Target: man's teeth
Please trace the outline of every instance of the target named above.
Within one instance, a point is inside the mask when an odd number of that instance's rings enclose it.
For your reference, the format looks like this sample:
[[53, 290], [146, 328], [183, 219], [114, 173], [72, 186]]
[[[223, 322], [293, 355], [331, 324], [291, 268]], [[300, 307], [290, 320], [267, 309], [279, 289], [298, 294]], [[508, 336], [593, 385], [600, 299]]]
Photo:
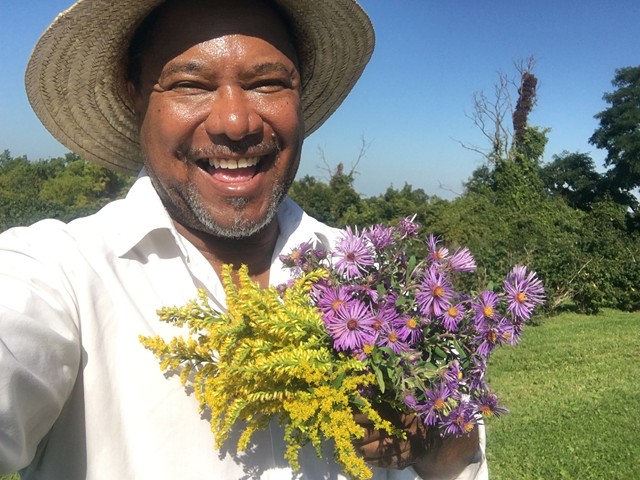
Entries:
[[248, 157], [250, 158], [232, 159], [222, 159], [212, 158], [208, 160], [210, 165], [215, 168], [230, 169], [234, 169], [252, 167], [258, 164], [259, 157]]

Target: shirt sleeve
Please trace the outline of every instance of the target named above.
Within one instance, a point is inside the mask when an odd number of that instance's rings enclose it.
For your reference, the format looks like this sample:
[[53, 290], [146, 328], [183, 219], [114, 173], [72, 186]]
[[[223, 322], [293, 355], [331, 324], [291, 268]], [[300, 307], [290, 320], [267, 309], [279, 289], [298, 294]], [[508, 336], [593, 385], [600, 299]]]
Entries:
[[81, 358], [75, 305], [71, 290], [57, 261], [53, 261], [51, 238], [36, 238], [32, 235], [20, 235], [28, 229], [13, 229], [0, 236], [0, 474], [11, 472], [27, 466], [34, 457], [38, 444], [50, 429], [60, 413], [75, 383]]

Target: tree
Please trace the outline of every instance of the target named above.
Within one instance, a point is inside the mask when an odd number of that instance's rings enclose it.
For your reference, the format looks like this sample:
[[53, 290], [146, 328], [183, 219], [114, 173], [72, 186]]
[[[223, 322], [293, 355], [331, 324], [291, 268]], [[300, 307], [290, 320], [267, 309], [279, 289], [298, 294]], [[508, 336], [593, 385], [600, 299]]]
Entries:
[[604, 94], [603, 99], [611, 106], [594, 116], [599, 120], [600, 125], [588, 141], [595, 146], [607, 150], [605, 165], [612, 167], [608, 174], [612, 181], [619, 189], [628, 191], [640, 186], [640, 66], [617, 69], [612, 84], [617, 90]]
[[362, 136], [360, 149], [356, 158], [351, 164], [349, 170], [345, 169], [344, 163], [340, 162], [334, 167], [326, 160], [324, 149], [319, 146], [318, 151], [328, 177], [328, 182], [324, 183], [309, 175], [304, 176], [301, 180], [294, 181], [288, 193], [306, 212], [317, 219], [335, 227], [341, 228], [350, 225], [358, 224], [361, 219], [362, 203], [361, 195], [356, 191], [353, 184], [357, 173], [357, 167], [366, 154], [370, 144]]
[[482, 155], [489, 165], [493, 165], [507, 157], [511, 148], [513, 134], [505, 119], [512, 108], [510, 89], [512, 82], [505, 74], [500, 73], [498, 80], [494, 87], [493, 97], [489, 97], [485, 92], [476, 92], [473, 96], [473, 112], [469, 116], [475, 125], [486, 139], [490, 145], [489, 149], [460, 142], [463, 147]]
[[362, 201], [362, 213], [358, 220], [359, 225], [363, 226], [375, 223], [391, 223], [406, 217], [415, 215], [415, 220], [422, 225], [428, 225], [432, 223], [432, 205], [435, 197], [430, 197], [421, 189], [413, 189], [411, 185], [406, 183], [401, 189], [396, 189], [391, 186], [387, 188], [384, 194], [367, 198]]
[[289, 191], [289, 196], [295, 200], [308, 214], [321, 221], [336, 226], [336, 220], [332, 212], [332, 201], [333, 197], [330, 187], [326, 184], [309, 175], [306, 175], [299, 180], [294, 181]]
[[63, 159], [55, 159], [48, 164], [59, 162], [61, 168], [44, 182], [39, 192], [39, 197], [42, 202], [57, 206], [69, 210], [95, 210], [109, 201], [121, 196], [130, 184], [129, 178], [82, 159], [77, 154], [67, 153]]
[[0, 159], [0, 232], [12, 226], [29, 224], [52, 213], [38, 198], [39, 191], [44, 180], [42, 176], [37, 174], [33, 164], [24, 156], [12, 157], [9, 151], [5, 150]]
[[544, 187], [547, 191], [564, 199], [571, 207], [585, 211], [590, 211], [592, 203], [599, 198], [599, 190], [603, 180], [603, 176], [595, 170], [595, 165], [592, 159], [588, 154], [579, 152], [571, 153], [565, 151], [561, 155], [553, 155], [553, 161], [541, 168], [541, 175]]
[[343, 163], [339, 163], [331, 175], [328, 184], [319, 181], [313, 177], [306, 175], [300, 180], [293, 182], [288, 194], [313, 217], [330, 225], [340, 228], [355, 223], [360, 211], [361, 203], [361, 198], [353, 186], [354, 176], [353, 172], [344, 173]]
[[[473, 172], [471, 178], [465, 186], [467, 191], [486, 194], [497, 193], [496, 200], [517, 205], [528, 202], [543, 192], [539, 174], [542, 158], [547, 141], [548, 129], [529, 125], [529, 116], [536, 103], [538, 79], [532, 72], [536, 60], [532, 57], [515, 65], [520, 77], [518, 84], [501, 72], [494, 88], [494, 100], [489, 99], [484, 93], [474, 95], [474, 112], [471, 118], [491, 145], [489, 149], [461, 144], [466, 148], [482, 154], [488, 162]], [[514, 107], [512, 96], [512, 89], [517, 89], [518, 97]], [[511, 117], [511, 126], [506, 120]]]
[[[490, 145], [489, 149], [460, 142], [464, 148], [481, 154], [487, 161], [489, 165], [496, 165], [501, 162], [512, 160], [519, 147], [525, 139], [526, 133], [529, 128], [528, 118], [536, 103], [538, 79], [532, 72], [536, 59], [532, 56], [514, 64], [519, 76], [519, 84], [503, 72], [499, 72], [492, 97], [487, 96], [484, 92], [476, 92], [473, 96], [473, 112], [469, 116], [481, 133], [488, 141]], [[513, 89], [517, 90], [518, 97], [514, 108], [513, 95]], [[506, 121], [511, 116], [511, 125]]]
[[13, 158], [8, 150], [0, 153], [0, 231], [14, 226], [31, 224], [43, 218], [52, 218], [68, 221], [81, 216], [93, 213], [108, 202], [124, 195], [134, 179], [125, 175], [116, 173], [83, 160], [75, 154], [69, 153], [62, 157], [31, 162], [25, 156]]
[[557, 195], [564, 199], [571, 207], [585, 211], [592, 211], [594, 203], [609, 199], [623, 207], [623, 212], [628, 208], [637, 209], [637, 200], [628, 192], [623, 192], [612, 183], [608, 175], [600, 173], [595, 170], [595, 164], [589, 154], [576, 152], [570, 153], [566, 151], [559, 155], [554, 155], [552, 162], [542, 167], [540, 174], [545, 189], [553, 195]]
[[[542, 159], [547, 141], [547, 129], [529, 125], [529, 116], [536, 102], [537, 79], [531, 71], [533, 59], [519, 69], [518, 99], [511, 111], [510, 88], [516, 86], [515, 82], [508, 83], [502, 74], [495, 90], [496, 101], [487, 101], [485, 96], [475, 97], [476, 124], [491, 143], [489, 153], [484, 155], [488, 162], [474, 172], [462, 196], [453, 201], [443, 213], [436, 228], [449, 240], [469, 247], [476, 254], [479, 270], [487, 280], [496, 281], [513, 263], [525, 263], [537, 271], [545, 281], [551, 309], [571, 300], [577, 310], [592, 312], [605, 306], [634, 306], [638, 296], [623, 299], [611, 294], [612, 280], [606, 276], [611, 273], [619, 274], [619, 262], [609, 266], [604, 259], [613, 257], [609, 250], [603, 255], [594, 256], [595, 246], [603, 247], [600, 238], [625, 237], [624, 222], [599, 222], [597, 230], [587, 213], [597, 199], [602, 218], [614, 213], [624, 219], [624, 208], [616, 208], [608, 189], [606, 180], [594, 171], [591, 158], [579, 154], [556, 159], [550, 167], [542, 168]], [[621, 239], [613, 249], [620, 251], [626, 240]], [[510, 113], [513, 125], [505, 126]]]
[[516, 148], [524, 141], [528, 125], [528, 118], [535, 104], [537, 95], [537, 89], [538, 79], [531, 71], [535, 62], [532, 57], [526, 66], [519, 68], [521, 80], [518, 90], [519, 97], [515, 109], [512, 114], [512, 119], [514, 134], [514, 144]]

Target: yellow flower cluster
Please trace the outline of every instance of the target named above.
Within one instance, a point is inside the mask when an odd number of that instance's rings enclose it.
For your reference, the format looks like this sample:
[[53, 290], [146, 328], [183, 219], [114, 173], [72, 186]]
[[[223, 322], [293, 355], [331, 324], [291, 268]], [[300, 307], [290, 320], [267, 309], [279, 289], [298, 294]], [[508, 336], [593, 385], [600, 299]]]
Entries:
[[323, 441], [331, 439], [335, 445], [335, 458], [347, 475], [355, 479], [371, 478], [371, 471], [355, 451], [352, 440], [362, 437], [365, 430], [354, 421], [353, 412], [365, 413], [376, 427], [396, 435], [401, 435], [389, 422], [382, 419], [361, 392], [364, 387], [375, 383], [375, 377], [366, 371], [359, 360], [335, 352], [318, 312], [308, 299], [311, 285], [327, 275], [321, 270], [305, 274], [280, 296], [275, 288], [262, 289], [250, 279], [246, 266], [238, 271], [238, 287], [233, 282], [231, 265], [223, 268], [223, 281], [227, 298], [227, 311], [221, 314], [210, 307], [205, 291], [200, 291], [197, 299], [182, 307], [163, 308], [158, 312], [161, 320], [179, 326], [188, 325], [190, 338], [173, 338], [168, 344], [160, 337], [139, 337], [142, 344], [156, 354], [163, 371], [179, 371], [182, 383], [192, 385], [201, 409], [210, 409], [211, 425], [218, 449], [226, 441], [232, 428], [241, 420], [244, 427], [238, 443], [238, 450], [246, 449], [254, 432], [265, 428], [276, 416], [285, 429], [286, 457], [294, 469], [299, 468], [298, 457], [299, 449], [310, 441], [320, 456]]

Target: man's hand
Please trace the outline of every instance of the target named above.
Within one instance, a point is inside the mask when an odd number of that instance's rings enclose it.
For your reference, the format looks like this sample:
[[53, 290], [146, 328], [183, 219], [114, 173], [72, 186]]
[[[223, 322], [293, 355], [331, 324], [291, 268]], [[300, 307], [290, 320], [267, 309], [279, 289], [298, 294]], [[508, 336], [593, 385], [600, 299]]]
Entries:
[[480, 460], [479, 438], [477, 426], [470, 434], [459, 437], [451, 436], [443, 439], [435, 428], [427, 429], [415, 415], [390, 414], [385, 412], [384, 417], [389, 420], [397, 427], [405, 431], [407, 438], [403, 439], [392, 436], [383, 431], [375, 430], [371, 421], [365, 416], [360, 414], [355, 416], [355, 420], [365, 429], [365, 436], [354, 444], [360, 453], [369, 464], [374, 466], [395, 469], [402, 469], [412, 465], [417, 473], [425, 480], [430, 479], [436, 479], [441, 480], [454, 478], [463, 471], [466, 466]]

